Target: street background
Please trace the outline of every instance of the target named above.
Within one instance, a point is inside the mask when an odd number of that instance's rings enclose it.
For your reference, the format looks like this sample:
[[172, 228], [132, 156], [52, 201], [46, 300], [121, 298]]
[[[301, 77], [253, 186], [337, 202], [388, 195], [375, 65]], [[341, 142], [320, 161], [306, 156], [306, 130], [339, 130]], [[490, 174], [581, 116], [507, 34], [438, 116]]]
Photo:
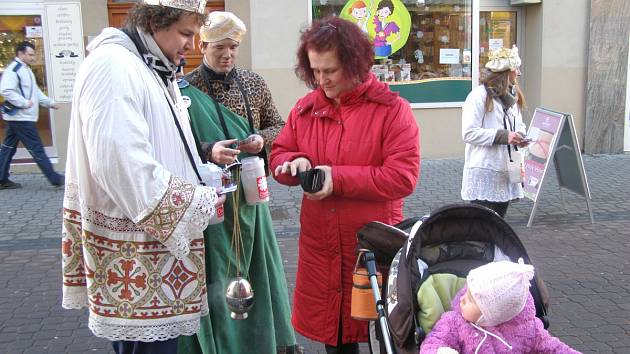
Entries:
[[[537, 271], [545, 280], [551, 295], [551, 332], [576, 349], [586, 353], [630, 353], [630, 190], [628, 183], [630, 172], [630, 155], [611, 155], [583, 156], [591, 193], [595, 223], [591, 225], [584, 198], [569, 192], [563, 193], [567, 208], [563, 210], [562, 199], [553, 170], [546, 180], [539, 198], [538, 214], [531, 228], [526, 227], [533, 202], [525, 200], [512, 204], [506, 218], [524, 243]], [[112, 353], [109, 342], [93, 336], [87, 327], [87, 310], [62, 310], [61, 305], [61, 279], [60, 244], [63, 189], [51, 187], [41, 174], [17, 174], [10, 177], [24, 186], [20, 190], [0, 190], [0, 353], [14, 354], [29, 353]], [[420, 181], [414, 193], [406, 199], [405, 216], [424, 215], [445, 204], [460, 202], [460, 191], [463, 159], [423, 160]], [[270, 204], [278, 242], [283, 258], [289, 291], [292, 298], [295, 279], [299, 223], [299, 208], [302, 194], [299, 188], [282, 186], [270, 180], [271, 200]], [[307, 353], [324, 353], [323, 346], [298, 336]], [[361, 353], [368, 353], [363, 345]]]

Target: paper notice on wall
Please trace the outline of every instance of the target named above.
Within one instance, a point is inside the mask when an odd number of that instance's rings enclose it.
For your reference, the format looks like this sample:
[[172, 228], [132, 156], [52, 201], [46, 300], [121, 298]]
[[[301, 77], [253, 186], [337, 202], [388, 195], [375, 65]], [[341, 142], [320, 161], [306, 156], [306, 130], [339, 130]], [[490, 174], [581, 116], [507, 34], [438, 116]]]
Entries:
[[455, 49], [449, 48], [441, 48], [440, 51], [440, 58], [439, 63], [442, 64], [459, 64], [460, 62], [460, 50], [456, 48]]
[[503, 43], [503, 39], [501, 38], [492, 38], [490, 39], [489, 40], [489, 51], [494, 51], [500, 49], [504, 46]]
[[462, 64], [469, 64], [471, 63], [472, 55], [470, 50], [466, 49], [463, 50], [462, 59]]
[[25, 34], [26, 38], [42, 38], [43, 36], [43, 30], [42, 26], [25, 26]]
[[60, 102], [71, 102], [74, 82], [78, 69], [84, 58], [84, 47], [81, 17], [81, 8], [79, 2], [47, 2], [45, 5], [45, 14], [48, 21], [47, 32], [47, 43], [50, 67], [52, 72], [52, 81], [51, 90], [55, 101]]

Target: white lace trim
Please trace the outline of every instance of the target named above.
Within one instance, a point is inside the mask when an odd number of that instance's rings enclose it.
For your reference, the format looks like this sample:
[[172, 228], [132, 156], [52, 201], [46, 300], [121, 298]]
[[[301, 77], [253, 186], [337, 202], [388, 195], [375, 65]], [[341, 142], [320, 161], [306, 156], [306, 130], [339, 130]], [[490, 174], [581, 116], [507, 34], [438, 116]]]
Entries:
[[69, 181], [68, 180], [65, 184], [64, 198], [63, 205], [64, 207], [79, 210], [79, 202], [80, 198], [77, 184]]
[[509, 178], [507, 172], [495, 171], [490, 169], [480, 168], [465, 168], [463, 173], [461, 194], [462, 200], [485, 200], [495, 202], [504, 202], [520, 198], [523, 198], [523, 191], [520, 183], [509, 183]]
[[203, 232], [206, 228], [210, 219], [215, 213], [215, 205], [218, 197], [215, 189], [211, 187], [198, 186], [195, 190], [192, 201], [190, 205], [175, 228], [173, 232], [164, 243], [168, 250], [178, 259], [183, 259], [189, 254], [190, 250], [189, 246], [192, 240], [196, 239], [203, 238]]
[[111, 341], [115, 341], [120, 340], [149, 342], [162, 341], [178, 337], [184, 335], [193, 335], [199, 331], [200, 323], [199, 317], [192, 319], [174, 323], [159, 324], [139, 326], [127, 325], [109, 324], [90, 314], [88, 326], [94, 335], [98, 337], [105, 338]]
[[62, 308], [67, 309], [81, 309], [89, 306], [88, 302], [88, 298], [85, 286], [69, 288], [65, 286], [63, 287], [62, 304]]

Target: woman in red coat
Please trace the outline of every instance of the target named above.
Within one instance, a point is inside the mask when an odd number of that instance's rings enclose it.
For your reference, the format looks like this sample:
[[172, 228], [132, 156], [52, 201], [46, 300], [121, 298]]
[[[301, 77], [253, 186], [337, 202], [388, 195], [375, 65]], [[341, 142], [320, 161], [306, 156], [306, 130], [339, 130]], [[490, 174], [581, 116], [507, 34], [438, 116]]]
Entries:
[[275, 177], [283, 185], [300, 185], [298, 173], [314, 168], [321, 170], [324, 175], [323, 187], [317, 192], [305, 192], [301, 207], [298, 267], [292, 321], [296, 331], [309, 338], [325, 344], [327, 353], [358, 353], [358, 343], [367, 341], [367, 322], [353, 320], [350, 316], [352, 274], [356, 260], [356, 231], [371, 220], [392, 224], [402, 220], [403, 198], [413, 192], [418, 180], [420, 163], [419, 130], [409, 104], [377, 79], [370, 71], [373, 60], [373, 46], [356, 25], [338, 18], [327, 18], [315, 22], [302, 35], [297, 57], [296, 75], [314, 90], [300, 99], [292, 110], [285, 126], [273, 143], [270, 164]]

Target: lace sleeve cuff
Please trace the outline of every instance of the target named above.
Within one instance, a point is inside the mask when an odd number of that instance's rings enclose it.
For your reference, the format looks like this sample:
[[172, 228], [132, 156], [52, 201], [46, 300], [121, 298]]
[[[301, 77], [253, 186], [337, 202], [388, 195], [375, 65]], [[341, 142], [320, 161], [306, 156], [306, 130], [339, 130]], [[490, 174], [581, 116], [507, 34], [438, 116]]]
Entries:
[[180, 260], [190, 252], [189, 247], [191, 240], [201, 238], [202, 232], [206, 227], [210, 218], [215, 212], [214, 206], [218, 198], [215, 189], [210, 187], [196, 186], [186, 182], [177, 177], [171, 177], [168, 188], [159, 204], [153, 212], [143, 220], [139, 224], [147, 233], [165, 245], [172, 254]]

